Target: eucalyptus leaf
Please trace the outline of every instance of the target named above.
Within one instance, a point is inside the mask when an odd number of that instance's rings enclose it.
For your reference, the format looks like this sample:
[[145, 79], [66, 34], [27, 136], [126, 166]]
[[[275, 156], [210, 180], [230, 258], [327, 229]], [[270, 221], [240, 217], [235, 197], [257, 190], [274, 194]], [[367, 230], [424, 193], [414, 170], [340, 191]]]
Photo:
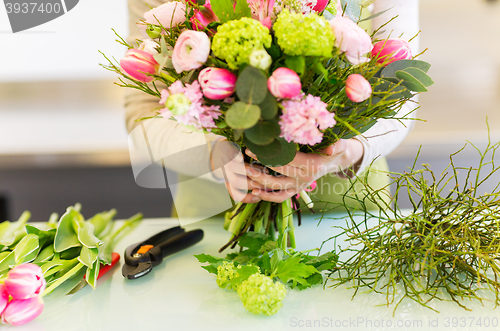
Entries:
[[405, 71], [396, 71], [396, 77], [403, 80], [403, 85], [410, 90], [416, 92], [424, 92], [428, 91], [426, 87], [419, 80], [409, 73]]
[[238, 98], [242, 101], [251, 104], [258, 104], [264, 101], [268, 91], [267, 86], [267, 78], [261, 70], [248, 65], [239, 75], [235, 87]]
[[387, 9], [379, 12], [370, 16], [367, 17], [360, 20], [359, 21], [358, 23], [362, 23], [361, 22], [370, 20], [380, 16], [390, 10], [394, 8], [395, 7], [391, 7]]
[[54, 241], [54, 248], [55, 252], [61, 252], [69, 248], [81, 246], [81, 244], [75, 231], [72, 224], [74, 219], [78, 220], [83, 218], [80, 213], [73, 209], [73, 207], [69, 207], [66, 212], [61, 218], [58, 224], [56, 235]]
[[[420, 69], [412, 67], [402, 70], [408, 73], [414, 77], [421, 83], [426, 87], [430, 86], [434, 84], [434, 82], [425, 72]], [[397, 71], [396, 74], [397, 76]]]
[[[17, 265], [25, 262], [29, 262], [35, 259], [38, 252], [39, 246], [39, 239], [37, 235], [33, 234], [27, 234], [16, 246], [14, 251], [15, 255], [15, 261]], [[33, 256], [34, 251], [36, 254]]]
[[260, 118], [260, 108], [256, 105], [247, 104], [243, 102], [236, 102], [226, 111], [226, 122], [231, 128], [236, 129], [245, 129], [250, 128], [256, 124]]
[[261, 157], [272, 157], [280, 153], [281, 151], [281, 146], [280, 142], [276, 139], [274, 139], [272, 143], [263, 146], [254, 144], [245, 137], [244, 137], [243, 141], [246, 146], [255, 154], [256, 154], [259, 159], [259, 162]]
[[280, 143], [281, 149], [279, 153], [274, 155], [270, 157], [257, 155], [260, 162], [264, 165], [270, 167], [278, 167], [283, 166], [291, 162], [295, 157], [297, 151], [297, 147], [295, 143], [291, 142], [287, 142], [284, 138], [277, 138], [278, 142]]
[[260, 145], [266, 145], [271, 143], [275, 138], [279, 136], [281, 132], [279, 124], [275, 119], [270, 121], [261, 121], [249, 129], [245, 130], [245, 135], [249, 140], [255, 144]]
[[405, 69], [411, 67], [417, 68], [427, 73], [431, 66], [429, 63], [423, 61], [417, 60], [399, 60], [389, 64], [383, 69], [381, 73], [381, 77], [389, 77], [396, 78], [396, 71], [404, 70]]
[[98, 258], [98, 248], [89, 248], [85, 246], [83, 246], [79, 256], [78, 259], [80, 262], [89, 268], [91, 268], [93, 264]]
[[266, 96], [264, 100], [259, 104], [259, 106], [261, 110], [261, 117], [264, 119], [269, 120], [274, 119], [278, 112], [278, 104], [276, 98], [268, 91]]
[[348, 16], [350, 19], [356, 23], [358, 23], [361, 17], [361, 6], [359, 2], [355, 0], [341, 0], [342, 10], [343, 8], [344, 14], [344, 15]]

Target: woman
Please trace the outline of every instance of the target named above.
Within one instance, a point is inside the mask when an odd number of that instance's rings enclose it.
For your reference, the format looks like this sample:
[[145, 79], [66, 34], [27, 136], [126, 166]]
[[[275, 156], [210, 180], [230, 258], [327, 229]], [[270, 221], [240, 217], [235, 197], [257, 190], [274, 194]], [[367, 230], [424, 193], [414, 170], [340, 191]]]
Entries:
[[[387, 164], [384, 157], [397, 147], [410, 131], [411, 123], [404, 123], [394, 120], [381, 120], [363, 135], [340, 141], [324, 150], [324, 155], [299, 153], [289, 165], [275, 169], [285, 176], [277, 177], [269, 175], [261, 168], [243, 163], [243, 157], [236, 158], [225, 167], [225, 175], [214, 161], [214, 155], [234, 155], [238, 153], [214, 135], [192, 132], [172, 120], [156, 119], [147, 121], [147, 138], [152, 152], [156, 159], [174, 155], [164, 162], [166, 167], [177, 172], [178, 176], [176, 183], [168, 182], [171, 188], [175, 186], [174, 204], [180, 217], [201, 219], [219, 214], [231, 206], [227, 191], [235, 200], [251, 203], [263, 200], [277, 202], [281, 202], [302, 190], [316, 180], [318, 184], [313, 194], [322, 201], [340, 201], [341, 196], [350, 186], [350, 181], [346, 176], [368, 176], [367, 180], [373, 188], [382, 188], [388, 184], [388, 178], [384, 174], [365, 170], [370, 166], [375, 170], [387, 170]], [[418, 34], [418, 0], [376, 0], [372, 12], [376, 13], [392, 8], [387, 12], [371, 21], [374, 30], [398, 14], [398, 17], [383, 28], [385, 32], [377, 37], [381, 39], [389, 35], [409, 39]], [[136, 120], [151, 115], [151, 110], [158, 107], [158, 99], [128, 88], [125, 100], [127, 127], [130, 132], [139, 124]], [[136, 24], [150, 8], [141, 0], [129, 0], [130, 43], [134, 43], [136, 39], [143, 39]], [[415, 103], [407, 103], [401, 110], [402, 115], [409, 113], [415, 108]], [[417, 54], [418, 46], [418, 38], [414, 38], [411, 43], [413, 54]], [[161, 0], [150, 0], [148, 4], [155, 8], [165, 2]], [[247, 155], [254, 157], [251, 152], [246, 151]], [[224, 177], [228, 183], [224, 186]]]

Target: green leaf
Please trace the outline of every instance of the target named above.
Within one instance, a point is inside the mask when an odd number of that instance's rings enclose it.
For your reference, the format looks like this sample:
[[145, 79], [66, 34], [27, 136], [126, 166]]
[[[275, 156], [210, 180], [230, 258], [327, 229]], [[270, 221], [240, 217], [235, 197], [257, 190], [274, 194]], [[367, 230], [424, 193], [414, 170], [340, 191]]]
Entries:
[[270, 120], [274, 119], [277, 114], [278, 110], [278, 104], [276, 98], [268, 91], [266, 96], [264, 100], [259, 105], [259, 106], [261, 110], [261, 115], [263, 119]]
[[61, 252], [69, 248], [81, 246], [81, 244], [75, 231], [73, 227], [73, 220], [84, 220], [80, 213], [73, 209], [73, 207], [69, 207], [66, 212], [61, 218], [59, 222], [56, 234], [54, 241], [54, 248], [55, 252]]
[[16, 246], [15, 251], [14, 249], [15, 255], [15, 261], [17, 265], [21, 264], [24, 262], [29, 262], [35, 259], [39, 249], [39, 240], [37, 235], [33, 234], [26, 234]]
[[389, 77], [396, 78], [396, 71], [403, 70], [410, 67], [417, 68], [427, 73], [431, 66], [429, 63], [423, 61], [417, 60], [398, 60], [388, 65], [383, 69], [381, 73], [381, 77]]
[[201, 253], [203, 254], [194, 255], [195, 259], [196, 257], [200, 263], [216, 263], [225, 259], [221, 258], [215, 257], [207, 254]]
[[232, 0], [215, 0], [211, 1], [211, 7], [213, 11], [218, 18], [223, 23], [230, 21], [234, 15], [233, 3]]
[[283, 261], [279, 262], [275, 276], [279, 277], [284, 283], [292, 282], [293, 285], [292, 288], [296, 286], [298, 283], [304, 285], [308, 284], [306, 278], [313, 274], [318, 272], [315, 267], [300, 262], [300, 256], [290, 257]]
[[16, 252], [12, 251], [5, 257], [4, 257], [0, 263], [0, 273], [13, 267], [16, 265], [15, 258], [15, 253]]
[[297, 289], [302, 290], [309, 288], [314, 285], [321, 284], [323, 281], [323, 277], [321, 273], [315, 273], [305, 279], [307, 283], [303, 285], [302, 284], [298, 284], [296, 287]]
[[344, 10], [344, 15], [348, 16], [350, 19], [356, 23], [358, 23], [360, 19], [361, 15], [361, 5], [355, 0], [341, 0], [342, 9]]
[[113, 218], [116, 214], [116, 210], [112, 208], [112, 210], [103, 213], [99, 213], [95, 215], [90, 219], [87, 221], [90, 222], [94, 227], [94, 235], [98, 237], [99, 237], [102, 232], [106, 229]]
[[238, 242], [238, 245], [244, 248], [247, 248], [251, 250], [257, 251], [270, 239], [269, 235], [252, 232], [248, 232], [241, 236]]
[[89, 268], [92, 268], [93, 263], [98, 259], [98, 249], [96, 248], [89, 248], [85, 246], [83, 246], [79, 258], [78, 256], [78, 260]]
[[273, 142], [269, 144], [263, 146], [261, 145], [257, 145], [248, 140], [245, 136], [243, 140], [243, 141], [247, 148], [249, 148], [252, 152], [256, 154], [260, 161], [261, 156], [262, 157], [272, 157], [275, 155], [279, 154], [281, 151], [281, 144], [278, 139], [273, 140]]
[[407, 88], [412, 91], [417, 92], [424, 92], [428, 91], [426, 87], [416, 78], [412, 75], [405, 71], [397, 71], [396, 74], [397, 78], [401, 79], [403, 80], [402, 84]]
[[[421, 83], [426, 87], [430, 86], [434, 84], [434, 81], [423, 71], [421, 69], [410, 67], [403, 70], [408, 73], [414, 77]], [[396, 74], [397, 76], [397, 71]]]
[[266, 252], [267, 253], [263, 254], [261, 258], [256, 261], [255, 262], [256, 265], [260, 267], [261, 273], [265, 274], [266, 275], [271, 275], [271, 263], [270, 258], [268, 253]]
[[[403, 85], [397, 85], [390, 81], [384, 78], [379, 84], [375, 85], [374, 90], [374, 94], [378, 97], [383, 97], [385, 101], [398, 99], [403, 98], [410, 98], [413, 96], [409, 90]], [[387, 91], [391, 91], [390, 95], [387, 94]]]
[[294, 71], [298, 74], [302, 74], [305, 70], [305, 65], [306, 65], [304, 56], [287, 56], [285, 59], [285, 65], [290, 69]]
[[280, 135], [281, 131], [279, 124], [275, 119], [270, 121], [263, 121], [259, 122], [255, 125], [249, 129], [245, 130], [245, 135], [249, 140], [255, 144], [260, 145], [266, 145], [271, 143], [274, 139]]
[[52, 245], [48, 245], [50, 246], [45, 247], [38, 255], [34, 261], [34, 263], [40, 263], [45, 262], [51, 259], [54, 255], [54, 250]]
[[318, 271], [329, 270], [333, 269], [336, 265], [338, 260], [338, 255], [333, 252], [328, 252], [326, 253], [321, 255], [306, 262], [306, 264], [314, 266]]
[[283, 249], [279, 248], [277, 248], [272, 251], [272, 255], [270, 263], [271, 270], [271, 274], [275, 274], [276, 271], [278, 267], [279, 263], [283, 261], [284, 253]]
[[227, 110], [226, 117], [226, 122], [231, 128], [236, 129], [245, 129], [250, 128], [255, 125], [258, 121], [260, 117], [260, 108], [256, 105], [247, 104], [243, 102], [236, 102]]
[[78, 239], [82, 245], [86, 247], [91, 248], [97, 247], [103, 243], [101, 240], [94, 235], [94, 227], [92, 223], [88, 222], [83, 222], [78, 232]]
[[[291, 162], [295, 157], [297, 151], [296, 144], [292, 142], [288, 142], [282, 138], [275, 139], [280, 143], [281, 149], [280, 147], [280, 152], [276, 154], [269, 157], [268, 155], [259, 155], [258, 153], [254, 152], [257, 156], [260, 162], [266, 166], [271, 167], [279, 167], [287, 164]], [[269, 145], [263, 146], [265, 147]]]
[[60, 258], [65, 260], [69, 260], [76, 259], [80, 254], [82, 247], [83, 246], [77, 246], [79, 247], [74, 247], [67, 249], [64, 251], [60, 253]]
[[267, 85], [267, 78], [261, 70], [248, 65], [239, 75], [236, 84], [236, 93], [239, 99], [244, 102], [250, 104], [259, 104], [264, 101], [268, 92]]
[[252, 13], [248, 3], [247, 0], [237, 0], [235, 10], [235, 19], [239, 19], [243, 17], [252, 17]]
[[234, 288], [235, 285], [239, 285], [240, 284], [244, 281], [248, 279], [251, 275], [259, 272], [258, 267], [255, 265], [241, 265], [241, 267], [236, 269], [238, 273], [238, 275], [225, 283], [221, 286], [225, 288], [229, 286], [229, 287]]
[[358, 23], [362, 23], [361, 22], [370, 20], [380, 16], [390, 10], [394, 8], [395, 7], [391, 7], [387, 9], [379, 12], [377, 13], [362, 19], [358, 21]]
[[96, 283], [100, 268], [100, 264], [98, 260], [96, 260], [92, 266], [92, 268], [88, 268], [86, 272], [86, 280], [89, 285], [94, 289], [95, 289]]

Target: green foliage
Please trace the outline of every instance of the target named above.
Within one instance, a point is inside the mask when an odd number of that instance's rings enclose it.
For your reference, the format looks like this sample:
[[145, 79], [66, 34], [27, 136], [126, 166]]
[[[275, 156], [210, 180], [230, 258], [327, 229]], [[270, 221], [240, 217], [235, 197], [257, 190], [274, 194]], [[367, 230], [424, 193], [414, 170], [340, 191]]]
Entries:
[[272, 167], [276, 167], [283, 166], [291, 162], [295, 157], [297, 150], [296, 144], [292, 142], [288, 142], [283, 138], [276, 138], [280, 145], [280, 151], [275, 154], [270, 156], [266, 155], [260, 155], [256, 153], [258, 157], [260, 162], [266, 166]]
[[[55, 213], [47, 223], [26, 224], [29, 217], [29, 212], [24, 212], [19, 221], [14, 223], [1, 223], [6, 231], [2, 237], [5, 243], [13, 243], [8, 246], [0, 245], [0, 274], [5, 275], [9, 270], [17, 265], [30, 262], [40, 266], [48, 285], [43, 295], [50, 293], [59, 286], [66, 292], [74, 293], [83, 287], [80, 283], [87, 281], [94, 288], [99, 271], [100, 264], [111, 264], [111, 253], [118, 239], [136, 226], [143, 216], [137, 214], [125, 222], [123, 226], [115, 232], [111, 232], [115, 210], [101, 213], [96, 215], [87, 221], [80, 212], [80, 205], [68, 208], [65, 214], [57, 222]], [[86, 275], [85, 281], [82, 278]], [[101, 236], [102, 240], [97, 235]]]
[[247, 129], [253, 127], [257, 123], [260, 118], [261, 113], [260, 108], [256, 105], [249, 104], [239, 101], [233, 104], [226, 112], [226, 122], [231, 128], [236, 129]]
[[256, 105], [261, 103], [265, 100], [268, 93], [267, 84], [267, 78], [261, 70], [250, 66], [246, 66], [239, 75], [235, 87], [237, 95], [240, 101], [250, 104], [254, 104]]
[[[489, 143], [483, 152], [473, 146], [479, 153], [479, 161], [476, 166], [460, 167], [455, 164], [455, 157], [461, 150], [451, 155], [449, 165], [439, 177], [425, 163], [422, 169], [416, 170], [417, 158], [409, 171], [402, 174], [391, 173], [392, 189], [395, 193], [390, 202], [383, 202], [387, 194], [385, 189], [375, 190], [364, 180], [359, 180], [365, 192], [361, 193], [353, 187], [343, 198], [358, 201], [361, 213], [351, 213], [341, 235], [346, 235], [350, 245], [341, 252], [338, 272], [330, 276], [334, 287], [348, 283], [355, 291], [355, 295], [366, 290], [384, 295], [388, 305], [395, 303], [394, 313], [404, 299], [412, 300], [430, 309], [434, 309], [429, 303], [434, 300], [449, 300], [468, 310], [465, 299], [490, 300], [483, 297], [486, 289], [495, 293], [494, 305], [500, 304], [500, 265], [498, 258], [500, 251], [500, 200], [499, 184], [490, 192], [481, 195], [483, 184], [499, 173], [500, 167], [495, 164], [495, 155], [500, 147], [500, 143], [493, 144]], [[408, 199], [413, 207], [410, 212], [400, 209], [401, 199]], [[381, 207], [379, 212], [369, 212], [366, 207], [369, 202]], [[459, 170], [465, 175], [465, 181], [461, 182], [458, 175]], [[341, 259], [345, 253], [347, 258]]]
[[255, 144], [260, 145], [266, 145], [270, 143], [279, 136], [281, 132], [279, 124], [275, 119], [270, 121], [261, 121], [249, 129], [245, 130], [245, 137], [246, 137]]
[[225, 23], [229, 21], [239, 19], [243, 17], [251, 17], [251, 12], [248, 3], [244, 0], [237, 0], [235, 7], [233, 0], [214, 0], [210, 2], [212, 9], [221, 22]]

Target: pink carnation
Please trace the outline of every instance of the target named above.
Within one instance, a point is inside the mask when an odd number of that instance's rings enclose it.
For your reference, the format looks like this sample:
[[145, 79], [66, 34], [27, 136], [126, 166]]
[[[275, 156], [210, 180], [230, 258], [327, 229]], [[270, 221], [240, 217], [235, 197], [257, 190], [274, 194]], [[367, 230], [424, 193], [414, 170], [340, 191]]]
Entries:
[[172, 115], [172, 109], [166, 108], [160, 110], [161, 116], [167, 119], [172, 117], [179, 122], [187, 126], [193, 127], [196, 129], [210, 129], [216, 127], [214, 120], [220, 116], [220, 111], [219, 106], [212, 105], [212, 106], [203, 105], [203, 94], [201, 91], [198, 81], [195, 81], [191, 84], [184, 84], [180, 81], [176, 81], [167, 89], [162, 90], [160, 104], [166, 104], [169, 96], [177, 94], [182, 94], [189, 100], [190, 104], [187, 111], [183, 114], [179, 115]]
[[322, 141], [323, 135], [321, 131], [334, 126], [336, 122], [334, 118], [335, 114], [330, 112], [326, 108], [327, 104], [322, 102], [320, 98], [312, 95], [308, 95], [302, 99], [286, 100], [282, 101], [283, 113], [280, 118], [281, 135], [285, 140], [305, 145], [314, 145]]

